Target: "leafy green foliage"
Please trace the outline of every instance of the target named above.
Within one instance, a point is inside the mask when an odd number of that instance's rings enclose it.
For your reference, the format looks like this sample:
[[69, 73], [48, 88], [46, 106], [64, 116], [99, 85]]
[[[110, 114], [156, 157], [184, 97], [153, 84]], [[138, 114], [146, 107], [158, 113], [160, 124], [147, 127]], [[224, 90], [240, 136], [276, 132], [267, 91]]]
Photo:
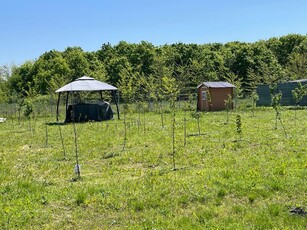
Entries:
[[303, 86], [299, 81], [298, 83], [298, 87], [293, 90], [292, 91], [293, 99], [295, 100], [295, 104], [298, 106], [300, 102], [303, 98], [306, 94], [307, 96], [307, 89], [306, 85]]
[[307, 79], [307, 38], [306, 38], [297, 46], [295, 46], [295, 47], [291, 53], [288, 58], [289, 60], [287, 64], [287, 71], [290, 76], [295, 79]]
[[228, 96], [226, 100], [224, 100], [226, 111], [227, 111], [226, 124], [228, 124], [229, 120], [229, 113], [230, 109], [232, 109], [233, 104], [233, 100], [232, 95], [228, 94]]
[[251, 95], [252, 101], [252, 113], [254, 117], [254, 113], [257, 101], [259, 100], [259, 97], [256, 91], [253, 91]]
[[279, 121], [284, 131], [286, 137], [287, 137], [287, 133], [285, 127], [281, 118], [281, 104], [282, 93], [280, 92], [276, 93], [277, 85], [275, 84], [271, 85], [270, 84], [271, 100], [271, 104], [275, 112], [275, 129], [277, 129], [277, 122]]
[[131, 95], [127, 96], [137, 101], [150, 99], [155, 100], [161, 100], [164, 96], [160, 89], [164, 88], [162, 78], [174, 79], [179, 90], [179, 94], [184, 94], [189, 89], [195, 89], [203, 81], [228, 81], [237, 87], [237, 96], [243, 96], [250, 95], [257, 85], [263, 83], [270, 84], [291, 79], [299, 79], [306, 78], [306, 57], [307, 49], [306, 35], [290, 34], [279, 38], [273, 38], [252, 43], [236, 42], [204, 44], [203, 45], [178, 43], [169, 45], [157, 46], [145, 41], [135, 44], [122, 41], [113, 46], [108, 43], [95, 52], [87, 52], [78, 47], [68, 47], [62, 52], [54, 50], [46, 52], [32, 62], [25, 62], [20, 67], [14, 66], [10, 67], [4, 66], [0, 68], [0, 101], [11, 101], [15, 97], [32, 96], [50, 94], [62, 85], [85, 75], [110, 83], [124, 90], [125, 83], [128, 87]]
[[27, 100], [24, 104], [24, 113], [23, 111], [24, 116], [28, 119], [30, 119], [33, 112], [33, 107], [31, 101]]

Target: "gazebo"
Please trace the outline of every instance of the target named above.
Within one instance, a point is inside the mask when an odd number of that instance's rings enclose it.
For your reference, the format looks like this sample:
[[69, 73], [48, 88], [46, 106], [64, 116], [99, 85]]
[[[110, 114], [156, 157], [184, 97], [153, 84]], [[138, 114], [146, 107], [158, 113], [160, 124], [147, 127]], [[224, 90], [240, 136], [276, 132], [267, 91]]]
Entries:
[[[84, 121], [86, 119], [91, 120], [104, 120], [103, 115], [101, 115], [102, 107], [104, 107], [111, 110], [110, 106], [106, 103], [96, 104], [82, 104], [68, 105], [68, 101], [70, 93], [77, 92], [87, 91], [88, 92], [96, 92], [100, 93], [100, 98], [101, 102], [103, 101], [102, 96], [102, 91], [111, 91], [111, 93], [116, 105], [118, 119], [120, 119], [119, 112], [118, 104], [116, 98], [116, 92], [117, 88], [109, 84], [99, 81], [98, 81], [93, 78], [86, 76], [82, 76], [84, 77], [79, 78], [72, 82], [62, 87], [55, 91], [58, 95], [56, 114], [56, 119], [58, 122], [59, 111], [59, 107], [61, 94], [66, 93], [66, 121], [70, 119], [70, 112], [78, 110]], [[93, 116], [93, 112], [95, 115]], [[93, 119], [90, 118], [95, 117]]]

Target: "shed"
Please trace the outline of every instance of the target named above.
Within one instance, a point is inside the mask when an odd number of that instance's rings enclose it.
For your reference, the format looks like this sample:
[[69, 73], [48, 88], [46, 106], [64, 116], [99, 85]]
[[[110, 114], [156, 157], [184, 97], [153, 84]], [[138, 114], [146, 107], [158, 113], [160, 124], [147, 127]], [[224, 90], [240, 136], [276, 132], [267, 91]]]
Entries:
[[[227, 109], [225, 101], [229, 98], [229, 96], [233, 99], [234, 99], [234, 90], [235, 86], [227, 82], [202, 82], [197, 88], [198, 93], [197, 94], [197, 110], [200, 111], [216, 111], [223, 110]], [[232, 99], [229, 110], [234, 108], [234, 103]]]
[[[92, 120], [97, 121], [108, 120], [113, 118], [113, 112], [108, 102], [103, 101], [102, 95], [102, 91], [111, 91], [112, 96], [115, 102], [117, 109], [118, 120], [119, 118], [119, 111], [117, 102], [116, 97], [116, 92], [117, 88], [109, 84], [99, 81], [87, 76], [84, 76], [56, 90], [56, 93], [58, 93], [58, 97], [56, 118], [58, 122], [59, 108], [60, 98], [62, 93], [66, 93], [66, 107], [65, 105], [66, 113], [66, 117], [65, 122], [69, 122], [73, 120], [76, 121], [85, 121]], [[100, 94], [100, 100], [94, 103], [82, 102], [78, 101], [73, 103], [69, 105], [68, 103], [70, 94], [74, 92], [81, 92], [83, 91], [92, 92], [96, 92]]]
[[[281, 105], [286, 106], [293, 106], [295, 105], [295, 101], [292, 94], [292, 90], [299, 87], [299, 83], [300, 83], [304, 86], [305, 85], [307, 85], [307, 79], [302, 79], [300, 80], [296, 80], [277, 84], [276, 90], [276, 93], [282, 93], [281, 101]], [[257, 106], [271, 106], [271, 97], [270, 86], [266, 84], [267, 85], [259, 85], [256, 90], [257, 93], [259, 97], [259, 99], [257, 102]], [[301, 106], [307, 106], [307, 95], [305, 96], [304, 96], [300, 103]]]

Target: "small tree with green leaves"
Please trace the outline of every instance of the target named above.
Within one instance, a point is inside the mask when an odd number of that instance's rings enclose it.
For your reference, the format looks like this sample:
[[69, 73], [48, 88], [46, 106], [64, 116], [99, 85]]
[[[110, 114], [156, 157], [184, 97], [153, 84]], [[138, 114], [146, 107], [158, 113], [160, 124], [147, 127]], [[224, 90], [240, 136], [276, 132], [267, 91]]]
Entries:
[[190, 107], [188, 102], [186, 100], [184, 103], [184, 108], [183, 106], [184, 112], [184, 146], [186, 146], [187, 134], [187, 129], [186, 124], [187, 122], [186, 113], [189, 109], [189, 107]]
[[17, 101], [18, 107], [17, 109], [18, 113], [18, 122], [20, 125], [21, 115], [22, 109], [25, 104], [25, 100], [23, 99], [21, 99]]
[[233, 101], [233, 99], [231, 95], [229, 94], [228, 93], [228, 98], [225, 100], [224, 100], [227, 114], [226, 119], [226, 124], [228, 124], [229, 120], [229, 112], [231, 108]]
[[281, 118], [281, 114], [280, 110], [282, 94], [281, 92], [277, 93], [276, 94], [276, 90], [277, 86], [276, 85], [272, 85], [271, 87], [270, 85], [271, 99], [271, 104], [275, 112], [275, 129], [277, 129], [277, 124], [279, 120], [284, 132], [286, 137], [287, 137], [287, 133], [282, 120]]
[[259, 97], [256, 91], [253, 91], [251, 95], [252, 101], [252, 116], [254, 117], [255, 114], [254, 114], [257, 101], [259, 100]]
[[243, 139], [242, 138], [242, 124], [241, 117], [242, 116], [238, 115], [236, 117], [236, 130], [239, 137], [239, 140]]
[[192, 111], [191, 114], [192, 118], [195, 118], [197, 122], [197, 126], [198, 134], [196, 135], [201, 135], [200, 128], [200, 121], [202, 114], [201, 112], [197, 111]]
[[176, 119], [175, 121], [176, 111], [175, 102], [178, 96], [180, 91], [179, 90], [177, 82], [176, 84], [176, 79], [171, 77], [164, 77], [162, 78], [163, 84], [163, 91], [166, 96], [169, 100], [171, 109], [172, 109], [172, 156], [173, 166], [173, 170], [176, 170], [175, 153], [175, 135]]
[[76, 158], [75, 172], [78, 178], [79, 179], [80, 179], [81, 173], [79, 161], [79, 156], [78, 149], [77, 136], [76, 125], [74, 121], [73, 123], [74, 138], [75, 148], [75, 160]]
[[31, 116], [33, 113], [33, 106], [31, 101], [27, 100], [28, 101], [25, 101], [24, 105], [24, 109], [23, 113], [26, 118], [27, 118], [29, 123], [29, 127], [30, 131], [32, 131], [31, 120]]
[[126, 102], [123, 107], [124, 119], [124, 141], [122, 151], [124, 151], [126, 146], [127, 138], [127, 124], [126, 115], [128, 110], [128, 106]]
[[63, 135], [62, 134], [61, 126], [62, 125], [58, 124], [59, 133], [62, 147], [63, 149], [63, 159], [66, 160], [66, 151], [64, 143]]
[[212, 105], [212, 99], [211, 94], [209, 90], [206, 90], [206, 92], [207, 100], [210, 106]]
[[298, 83], [298, 87], [293, 90], [292, 91], [292, 95], [295, 102], [296, 107], [295, 110], [295, 121], [297, 118], [297, 114], [296, 109], [297, 111], [300, 105], [300, 103], [303, 98], [307, 93], [307, 91], [306, 84], [304, 87], [299, 81]]
[[241, 98], [243, 95], [243, 89], [242, 85], [243, 83], [243, 79], [241, 78], [237, 75], [232, 72], [230, 72], [226, 74], [225, 79], [227, 81], [232, 84], [237, 88], [235, 88], [236, 90], [236, 96], [237, 98]]
[[[136, 92], [138, 91], [140, 84], [140, 79], [138, 73], [137, 73], [133, 70], [132, 66], [128, 65], [127, 68], [123, 69], [120, 73], [121, 77], [121, 79], [119, 83], [119, 88], [121, 92], [122, 97], [125, 103], [123, 107], [124, 119], [124, 140], [123, 147], [122, 151], [124, 151], [126, 145], [127, 139], [127, 121], [126, 123], [127, 115], [129, 110], [128, 103], [134, 102], [137, 101], [136, 98], [137, 97]], [[138, 126], [139, 128], [140, 121], [140, 117], [139, 117]], [[140, 111], [138, 107], [139, 116], [141, 116], [140, 115]]]
[[275, 121], [275, 129], [277, 129], [277, 122], [279, 118], [280, 120], [280, 102], [282, 97], [282, 93], [276, 93], [278, 94], [274, 94], [272, 97], [272, 101], [271, 103], [276, 115], [275, 118], [276, 118]]

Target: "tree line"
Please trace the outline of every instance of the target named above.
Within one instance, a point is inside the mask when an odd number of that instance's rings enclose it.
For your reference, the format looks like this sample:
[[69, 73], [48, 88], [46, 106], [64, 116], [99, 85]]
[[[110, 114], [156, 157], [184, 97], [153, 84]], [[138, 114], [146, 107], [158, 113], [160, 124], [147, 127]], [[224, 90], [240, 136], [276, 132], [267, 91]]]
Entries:
[[238, 95], [247, 96], [251, 94], [259, 84], [269, 84], [298, 79], [307, 79], [307, 35], [290, 34], [285, 36], [272, 38], [251, 43], [235, 41], [226, 43], [194, 44], [175, 43], [156, 46], [149, 42], [143, 41], [137, 44], [122, 41], [115, 45], [108, 43], [103, 44], [99, 50], [91, 52], [86, 52], [80, 47], [69, 47], [62, 51], [53, 50], [46, 52], [33, 61], [27, 61], [19, 66], [0, 66], [0, 102], [11, 102], [18, 98], [32, 97], [53, 94], [55, 90], [67, 83], [85, 75], [112, 84], [120, 89], [122, 97], [127, 101], [140, 101], [148, 99], [157, 100], [163, 99], [163, 95], [176, 95], [190, 91], [195, 91], [197, 86], [203, 81], [227, 81], [236, 85]]

